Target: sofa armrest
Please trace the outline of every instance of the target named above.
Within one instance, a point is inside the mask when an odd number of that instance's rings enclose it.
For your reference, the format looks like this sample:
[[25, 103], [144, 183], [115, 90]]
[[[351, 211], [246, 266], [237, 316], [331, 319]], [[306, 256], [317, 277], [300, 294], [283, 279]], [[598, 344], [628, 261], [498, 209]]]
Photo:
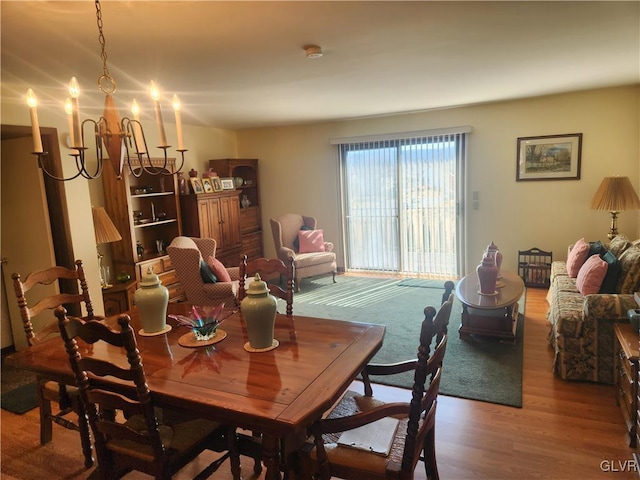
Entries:
[[285, 261], [289, 258], [294, 258], [295, 260], [296, 253], [294, 250], [283, 246], [278, 249], [277, 254], [278, 258], [284, 261]]
[[583, 307], [583, 317], [585, 322], [593, 324], [596, 322], [604, 320], [628, 320], [627, 313], [629, 309], [637, 308], [637, 304], [631, 294], [594, 294], [585, 296]]
[[328, 252], [332, 252], [334, 247], [334, 244], [331, 242], [326, 242], [324, 243], [325, 251]]

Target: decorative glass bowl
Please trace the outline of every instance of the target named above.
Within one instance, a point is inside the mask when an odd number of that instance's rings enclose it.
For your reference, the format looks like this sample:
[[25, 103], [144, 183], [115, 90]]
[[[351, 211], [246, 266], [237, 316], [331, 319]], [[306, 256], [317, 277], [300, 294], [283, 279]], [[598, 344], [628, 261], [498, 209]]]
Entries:
[[216, 306], [192, 306], [191, 311], [189, 316], [179, 315], [168, 315], [177, 321], [179, 325], [191, 328], [195, 338], [198, 341], [208, 341], [216, 336], [218, 327], [224, 320], [223, 315], [224, 303]]

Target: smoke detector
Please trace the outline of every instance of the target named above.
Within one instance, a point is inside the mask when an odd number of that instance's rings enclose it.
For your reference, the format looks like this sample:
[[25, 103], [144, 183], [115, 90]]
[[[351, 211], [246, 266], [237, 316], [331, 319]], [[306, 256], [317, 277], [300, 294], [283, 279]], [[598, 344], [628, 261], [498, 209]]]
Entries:
[[304, 48], [306, 55], [306, 57], [311, 59], [320, 58], [324, 55], [323, 54], [321, 47], [314, 45], [308, 45], [304, 47]]

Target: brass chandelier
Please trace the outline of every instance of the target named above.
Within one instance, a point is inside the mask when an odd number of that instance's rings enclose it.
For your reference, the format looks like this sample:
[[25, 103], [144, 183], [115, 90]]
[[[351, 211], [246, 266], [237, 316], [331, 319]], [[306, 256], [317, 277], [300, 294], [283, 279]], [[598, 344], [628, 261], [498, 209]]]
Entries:
[[[184, 164], [184, 154], [188, 150], [184, 149], [179, 98], [174, 94], [173, 101], [177, 132], [178, 147], [176, 151], [181, 153], [180, 167], [172, 171], [167, 168], [169, 164], [167, 150], [171, 147], [167, 142], [160, 104], [160, 94], [152, 80], [150, 91], [153, 102], [160, 143], [158, 148], [162, 149], [164, 161], [151, 161], [143, 128], [139, 118], [140, 111], [135, 98], [132, 103], [132, 118], [124, 117], [121, 120], [112, 95], [116, 90], [116, 83], [108, 70], [100, 0], [95, 0], [96, 14], [103, 71], [97, 82], [101, 92], [105, 94], [105, 104], [103, 114], [98, 120], [86, 119], [81, 122], [78, 103], [79, 87], [76, 78], [72, 78], [69, 87], [69, 96], [65, 103], [70, 133], [72, 156], [75, 160], [77, 172], [66, 178], [57, 176], [46, 169], [43, 159], [49, 154], [43, 150], [37, 113], [37, 100], [32, 88], [28, 89], [27, 100], [30, 112], [33, 140], [34, 153], [38, 158], [38, 165], [46, 175], [56, 180], [66, 181], [81, 177], [88, 179], [95, 179], [101, 176], [106, 158], [110, 159], [118, 179], [122, 179], [122, 172], [125, 161], [132, 175], [139, 177], [144, 173], [169, 176], [180, 172]], [[85, 140], [85, 128], [92, 133], [86, 137], [89, 142], [94, 137], [97, 162], [94, 170], [88, 171], [86, 154], [89, 149]]]

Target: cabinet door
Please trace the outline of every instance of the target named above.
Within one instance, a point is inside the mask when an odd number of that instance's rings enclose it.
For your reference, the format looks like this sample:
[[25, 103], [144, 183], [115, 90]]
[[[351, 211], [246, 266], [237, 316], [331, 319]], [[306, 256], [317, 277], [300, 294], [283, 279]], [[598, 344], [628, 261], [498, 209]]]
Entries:
[[240, 229], [240, 215], [239, 200], [238, 196], [220, 198], [220, 204], [222, 223], [222, 242], [225, 249], [242, 248], [242, 241]]
[[221, 230], [221, 222], [218, 199], [204, 199], [198, 201], [198, 212], [200, 227], [200, 237], [205, 238], [211, 238], [215, 239], [218, 245], [218, 249], [222, 247]]

